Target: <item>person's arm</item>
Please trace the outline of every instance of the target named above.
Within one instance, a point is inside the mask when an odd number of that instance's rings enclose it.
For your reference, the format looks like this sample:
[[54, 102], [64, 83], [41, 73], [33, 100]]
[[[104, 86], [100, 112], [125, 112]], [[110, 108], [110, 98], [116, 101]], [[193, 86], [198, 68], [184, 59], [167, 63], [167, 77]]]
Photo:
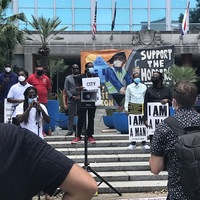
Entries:
[[50, 118], [47, 113], [46, 107], [43, 105], [43, 108], [42, 105], [37, 101], [33, 103], [33, 106], [42, 113], [43, 120], [47, 123], [50, 123]]
[[65, 90], [65, 88], [62, 92], [62, 94], [63, 106], [65, 110], [68, 110], [67, 100], [67, 96]]
[[156, 175], [158, 175], [165, 167], [164, 161], [164, 157], [154, 156], [156, 155], [151, 155], [150, 160], [149, 158], [149, 163], [151, 170], [152, 173]]
[[[28, 119], [31, 108], [32, 110], [33, 104], [32, 102], [32, 104], [28, 105], [30, 106], [25, 110], [26, 111], [21, 114], [18, 114], [22, 112], [20, 110], [19, 112], [19, 108], [17, 105], [16, 110], [16, 117], [18, 122], [21, 123], [25, 121], [27, 119]], [[19, 106], [21, 106], [20, 104]], [[23, 106], [22, 107], [23, 109]]]
[[127, 114], [128, 112], [128, 103], [131, 102], [131, 96], [130, 91], [130, 87], [127, 87], [127, 89], [125, 95], [124, 109], [126, 112]]

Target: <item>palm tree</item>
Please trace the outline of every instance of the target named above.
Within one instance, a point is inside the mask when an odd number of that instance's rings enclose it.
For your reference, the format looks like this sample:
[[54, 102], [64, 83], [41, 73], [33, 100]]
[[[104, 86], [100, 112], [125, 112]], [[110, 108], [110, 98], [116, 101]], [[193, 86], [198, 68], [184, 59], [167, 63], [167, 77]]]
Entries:
[[198, 81], [199, 79], [199, 78], [196, 73], [196, 69], [193, 68], [189, 66], [182, 66], [172, 65], [166, 73], [172, 81], [172, 85], [173, 85], [180, 81], [185, 81], [194, 82], [194, 83]]
[[29, 22], [29, 23], [35, 30], [39, 32], [39, 39], [35, 37], [31, 31], [27, 29], [25, 29], [25, 32], [32, 37], [27, 37], [27, 39], [32, 40], [34, 39], [38, 41], [41, 45], [38, 50], [39, 59], [38, 64], [42, 66], [47, 66], [48, 64], [48, 62], [50, 50], [48, 46], [49, 41], [53, 39], [56, 40], [61, 40], [64, 38], [62, 37], [57, 36], [60, 32], [64, 31], [67, 27], [64, 27], [58, 30], [56, 30], [57, 28], [61, 23], [61, 22], [58, 17], [51, 19], [49, 18], [47, 19], [42, 16], [37, 19], [32, 15], [33, 22]]
[[9, 7], [12, 2], [12, 0], [1, 0], [0, 7], [0, 65], [2, 66], [3, 63], [7, 60], [13, 61], [12, 60], [14, 56], [13, 50], [17, 44], [22, 44], [24, 40], [24, 35], [22, 31], [18, 29], [17, 25], [17, 20], [20, 20], [26, 22], [26, 18], [24, 14], [25, 13], [21, 13], [6, 17], [6, 11]]

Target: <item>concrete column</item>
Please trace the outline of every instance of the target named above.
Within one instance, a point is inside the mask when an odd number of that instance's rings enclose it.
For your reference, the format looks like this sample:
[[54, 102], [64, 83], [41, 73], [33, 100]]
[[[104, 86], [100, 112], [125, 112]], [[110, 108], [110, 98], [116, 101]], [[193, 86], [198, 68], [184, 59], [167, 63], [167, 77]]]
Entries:
[[24, 64], [25, 70], [27, 70], [29, 74], [33, 73], [33, 58], [32, 54], [26, 54], [25, 52], [24, 57]]

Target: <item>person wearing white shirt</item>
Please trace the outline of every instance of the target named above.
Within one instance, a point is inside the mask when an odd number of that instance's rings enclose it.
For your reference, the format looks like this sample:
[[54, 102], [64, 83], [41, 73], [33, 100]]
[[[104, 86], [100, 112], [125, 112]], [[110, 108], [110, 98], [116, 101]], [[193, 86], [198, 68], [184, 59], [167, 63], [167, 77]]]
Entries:
[[43, 139], [42, 128], [43, 130], [43, 119], [45, 123], [49, 123], [50, 122], [50, 118], [48, 115], [48, 113], [46, 107], [38, 102], [37, 89], [31, 86], [26, 89], [24, 93], [24, 98], [25, 96], [24, 102], [20, 103], [16, 108], [16, 117], [21, 127], [25, 128], [33, 132], [37, 135]]
[[[142, 84], [140, 81], [140, 75], [138, 72], [134, 72], [136, 73], [133, 73], [133, 83], [127, 86], [125, 97], [124, 109], [128, 115], [128, 104], [130, 103], [143, 104], [144, 102], [144, 96], [147, 89], [146, 85]], [[127, 148], [132, 150], [136, 149], [136, 141], [132, 141], [128, 147]], [[147, 149], [151, 148], [146, 144], [146, 141], [142, 141], [142, 147], [143, 149]]]
[[28, 77], [28, 72], [26, 70], [22, 69], [20, 69], [20, 71], [18, 73], [18, 80], [19, 82], [13, 85], [10, 89], [7, 96], [7, 102], [14, 104], [12, 106], [13, 109], [12, 114], [12, 123], [16, 125], [19, 125], [18, 121], [17, 123], [15, 112], [16, 106], [24, 101], [24, 92], [28, 87], [33, 86], [26, 82], [26, 81]]

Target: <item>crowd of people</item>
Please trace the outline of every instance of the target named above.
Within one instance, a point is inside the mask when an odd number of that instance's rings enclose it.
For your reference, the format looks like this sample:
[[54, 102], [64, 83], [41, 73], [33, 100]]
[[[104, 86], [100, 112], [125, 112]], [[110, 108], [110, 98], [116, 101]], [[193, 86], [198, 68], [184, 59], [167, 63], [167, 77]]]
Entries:
[[[61, 188], [64, 193], [63, 199], [83, 199], [87, 200], [91, 199], [97, 190], [97, 186], [95, 181], [89, 173], [81, 168], [70, 159], [58, 152], [44, 141], [43, 123], [49, 123], [50, 119], [47, 109], [48, 96], [52, 88], [50, 79], [44, 73], [43, 66], [36, 67], [35, 72], [29, 76], [27, 71], [21, 68], [17, 75], [12, 71], [11, 62], [5, 62], [4, 71], [0, 75], [0, 121], [4, 123], [4, 115], [5, 97], [8, 102], [13, 104], [12, 121], [14, 125], [0, 123], [1, 134], [0, 141], [0, 182], [5, 183], [0, 189], [1, 195], [3, 199], [11, 199], [14, 193], [15, 199], [30, 199], [41, 191], [46, 192], [46, 199], [51, 199], [50, 195], [53, 195], [57, 188]], [[162, 105], [167, 103], [176, 110], [174, 117], [182, 127], [200, 126], [200, 114], [194, 108], [198, 93], [197, 87], [192, 83], [185, 81], [177, 83], [172, 90], [163, 85], [163, 74], [157, 71], [153, 72], [151, 79], [153, 85], [148, 88], [145, 84], [141, 83], [139, 71], [133, 71], [132, 76], [123, 71], [122, 67], [125, 59], [123, 54], [119, 53], [112, 58], [113, 66], [107, 69], [105, 83], [119, 106], [124, 102], [124, 110], [129, 115], [128, 103], [140, 104], [144, 105], [144, 124], [147, 128], [149, 125], [147, 119], [147, 102], [160, 102]], [[85, 88], [83, 86], [83, 79], [97, 77], [92, 62], [86, 63], [84, 73], [80, 74], [80, 68], [76, 63], [71, 66], [71, 75], [66, 76], [63, 93], [64, 103], [64, 107], [69, 116], [67, 136], [75, 135], [70, 144], [75, 144], [81, 141], [83, 132], [88, 141], [92, 144], [96, 143], [94, 136], [94, 122], [96, 106], [91, 107], [86, 107], [82, 106], [81, 93]], [[158, 174], [164, 169], [168, 171], [168, 200], [177, 199], [192, 200], [188, 194], [184, 191], [180, 182], [179, 163], [174, 146], [178, 136], [168, 125], [164, 120], [156, 128], [154, 135], [150, 137], [150, 146], [147, 145], [146, 140], [141, 142], [143, 149], [150, 149], [151, 155], [149, 162], [152, 173]], [[137, 145], [135, 140], [131, 142], [127, 149], [135, 150]], [[74, 116], [78, 117], [77, 127], [74, 127]], [[126, 85], [124, 85], [124, 80], [126, 76]], [[109, 74], [112, 74], [112, 78], [109, 78]]]

